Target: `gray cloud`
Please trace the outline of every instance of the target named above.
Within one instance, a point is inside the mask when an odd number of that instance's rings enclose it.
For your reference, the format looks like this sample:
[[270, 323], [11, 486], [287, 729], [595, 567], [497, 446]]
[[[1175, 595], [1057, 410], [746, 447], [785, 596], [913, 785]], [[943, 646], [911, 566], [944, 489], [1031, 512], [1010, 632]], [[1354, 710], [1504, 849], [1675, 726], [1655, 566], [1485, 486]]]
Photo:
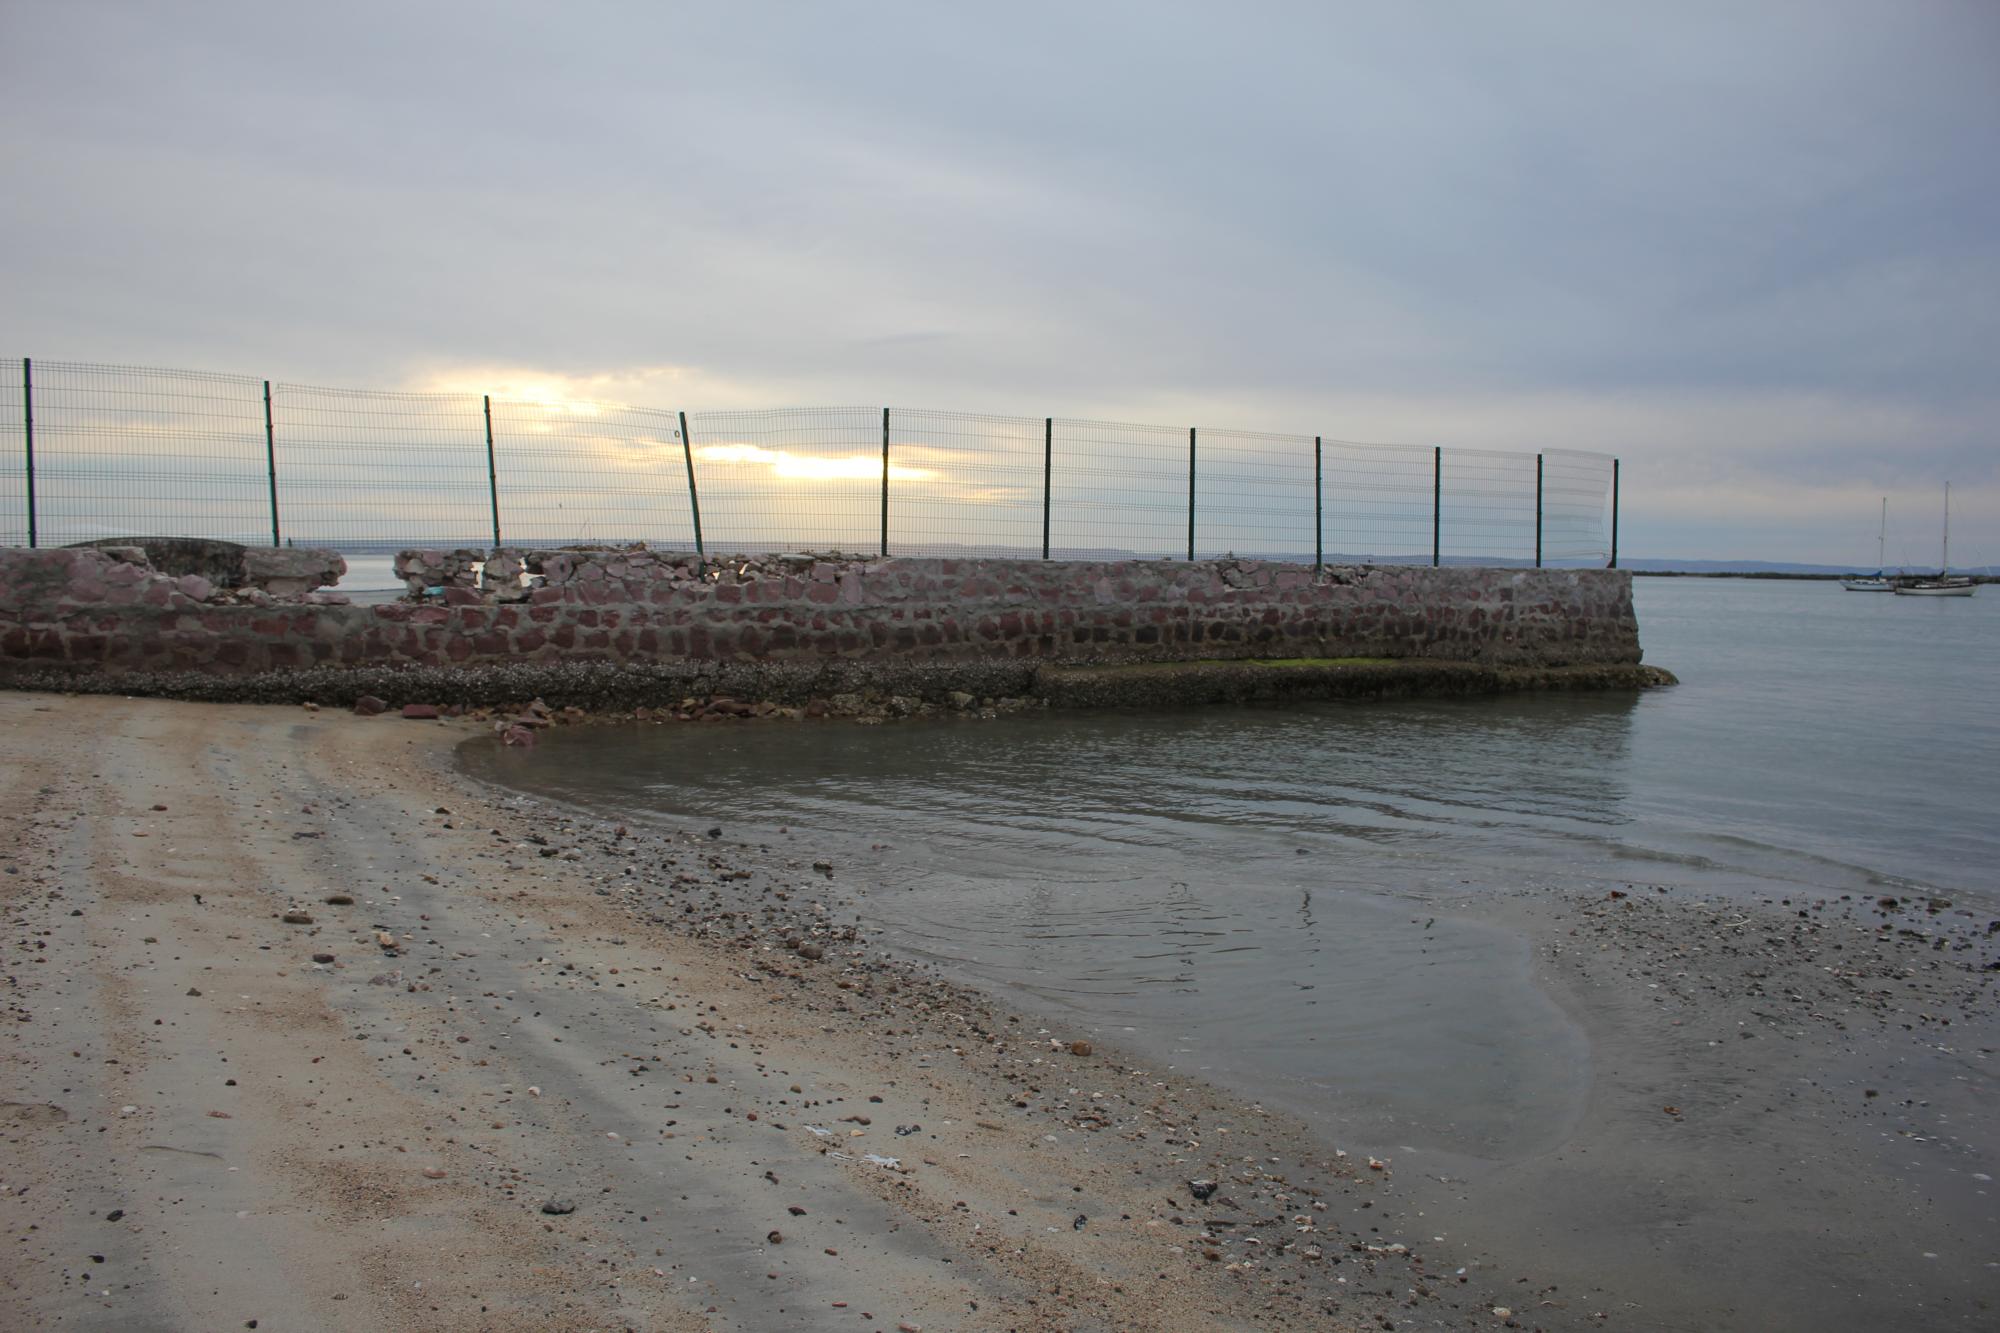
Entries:
[[2000, 561], [2000, 482], [1990, 461], [2000, 281], [2000, 14], [1982, 3], [1621, 6], [1129, 5], [346, 6], [13, 4], [0, 13], [0, 282], [5, 352], [222, 368], [320, 382], [403, 385], [490, 371], [683, 386], [733, 402], [878, 401], [1228, 424], [1427, 443], [1607, 449], [1627, 454], [1633, 553], [1842, 559], [1871, 510], [1840, 518], [1856, 495], [1961, 487], [1967, 554]]

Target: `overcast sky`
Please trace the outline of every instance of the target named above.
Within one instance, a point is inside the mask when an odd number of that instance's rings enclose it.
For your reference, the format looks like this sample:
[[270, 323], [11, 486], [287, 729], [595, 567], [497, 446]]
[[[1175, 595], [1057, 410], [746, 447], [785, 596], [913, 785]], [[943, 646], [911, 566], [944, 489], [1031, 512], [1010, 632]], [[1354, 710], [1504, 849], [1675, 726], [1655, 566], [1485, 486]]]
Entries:
[[2000, 5], [1984, 0], [1298, 4], [199, 4], [0, 0], [0, 355], [183, 366], [342, 386], [574, 392], [670, 407], [877, 403], [1257, 428], [1416, 444], [1604, 450], [1624, 458], [1626, 554], [1872, 563], [1879, 496], [1891, 497], [1890, 560], [1934, 561], [1942, 485], [1953, 482], [1955, 564], [2000, 562]]

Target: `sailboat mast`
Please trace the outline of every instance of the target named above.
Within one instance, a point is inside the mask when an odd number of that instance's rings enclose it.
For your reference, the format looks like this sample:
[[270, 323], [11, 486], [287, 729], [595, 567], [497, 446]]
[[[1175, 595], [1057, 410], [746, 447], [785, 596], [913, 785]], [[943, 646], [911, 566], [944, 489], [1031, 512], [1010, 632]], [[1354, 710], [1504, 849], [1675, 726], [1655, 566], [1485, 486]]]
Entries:
[[1881, 502], [1881, 517], [1878, 529], [1878, 574], [1885, 566], [1886, 512], [1886, 495]]
[[1942, 560], [1943, 572], [1949, 573], [1949, 495], [1950, 483], [1945, 482], [1945, 506], [1943, 528]]

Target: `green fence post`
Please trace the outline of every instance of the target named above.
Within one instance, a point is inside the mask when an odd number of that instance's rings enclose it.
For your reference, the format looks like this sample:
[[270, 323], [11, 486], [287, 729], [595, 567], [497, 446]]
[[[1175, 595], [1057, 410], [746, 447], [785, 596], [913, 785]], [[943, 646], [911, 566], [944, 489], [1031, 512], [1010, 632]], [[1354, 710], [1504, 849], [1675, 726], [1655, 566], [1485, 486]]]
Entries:
[[37, 511], [35, 482], [32, 359], [23, 358], [23, 399], [25, 490], [28, 530], [28, 546], [32, 549], [38, 545]]
[[281, 546], [279, 510], [275, 454], [271, 382], [266, 379], [263, 383], [263, 401], [267, 451], [267, 472], [271, 521], [272, 543], [273, 548]]
[[1441, 447], [1434, 447], [1433, 544], [1433, 568], [1438, 567], [1441, 562], [1441, 464], [1442, 452]]
[[1544, 463], [1542, 454], [1537, 453], [1536, 458], [1535, 522], [1534, 554], [1535, 568], [1541, 568], [1543, 561], [1544, 493]]
[[1042, 557], [1046, 562], [1050, 557], [1052, 463], [1053, 418], [1045, 418], [1044, 487], [1042, 538]]
[[1323, 497], [1322, 474], [1322, 438], [1315, 435], [1314, 445], [1315, 551], [1315, 573], [1323, 569]]
[[1187, 559], [1191, 562], [1195, 559], [1196, 531], [1196, 428], [1189, 427], [1189, 470]]
[[495, 456], [490, 395], [483, 395], [483, 404], [486, 452], [489, 471], [489, 492], [492, 540], [493, 545], [496, 549], [502, 544], [497, 492], [497, 471]]
[[694, 465], [692, 460], [691, 441], [685, 410], [677, 412], [683, 446], [694, 536], [698, 557], [705, 559], [705, 554]]

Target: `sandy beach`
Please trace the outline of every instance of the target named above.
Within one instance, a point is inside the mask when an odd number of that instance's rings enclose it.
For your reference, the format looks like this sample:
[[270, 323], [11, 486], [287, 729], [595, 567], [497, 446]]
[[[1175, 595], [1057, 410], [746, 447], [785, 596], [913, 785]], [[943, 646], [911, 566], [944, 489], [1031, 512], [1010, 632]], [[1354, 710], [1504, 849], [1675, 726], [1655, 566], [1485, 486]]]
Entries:
[[[1985, 920], [1924, 905], [1683, 905], [1662, 891], [1584, 903], [1511, 899], [1492, 910], [1535, 942], [1537, 971], [1602, 1050], [1589, 1114], [1554, 1155], [1470, 1182], [1412, 1173], [1264, 1108], [1065, 1031], [874, 950], [843, 889], [867, 868], [827, 862], [802, 831], [634, 832], [482, 788], [455, 773], [451, 751], [477, 724], [363, 718], [329, 710], [0, 694], [0, 884], [8, 914], [6, 1089], [0, 1111], [1, 1324], [11, 1328], [1006, 1329], [1781, 1327], [1764, 1312], [1703, 1297], [1698, 1274], [1732, 1283], [1832, 1245], [1856, 1273], [1860, 1312], [1902, 1311], [1902, 1327], [1977, 1327], [1994, 1280], [1979, 1209], [1903, 1210], [1868, 1142], [1950, 1123], [1967, 1160], [1979, 1153], [1993, 1010]], [[1684, 1229], [1628, 1235], [1615, 1202], [1636, 1190], [1678, 1200]], [[1662, 1254], [1659, 1281], [1618, 1290], [1600, 1274], [1630, 1264], [1633, 1244]], [[1916, 1106], [1910, 1083], [1960, 1089]], [[1828, 1327], [1808, 1302], [1794, 1326]], [[1760, 1189], [1788, 1176], [1804, 1195]]]

